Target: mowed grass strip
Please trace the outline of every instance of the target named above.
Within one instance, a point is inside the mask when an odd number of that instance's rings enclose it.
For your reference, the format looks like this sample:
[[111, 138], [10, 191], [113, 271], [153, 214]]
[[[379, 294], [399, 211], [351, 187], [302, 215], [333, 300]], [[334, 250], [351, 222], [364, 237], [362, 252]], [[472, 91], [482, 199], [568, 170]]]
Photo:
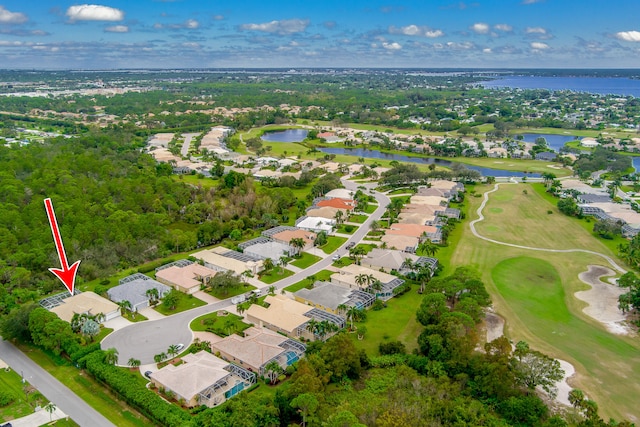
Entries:
[[321, 257], [305, 252], [300, 252], [300, 258], [295, 258], [290, 264], [303, 269], [314, 264], [322, 259]]
[[[536, 258], [522, 256], [502, 261], [493, 268], [491, 275], [496, 286], [518, 317], [542, 340], [555, 347], [561, 349], [569, 355], [585, 369], [588, 376], [601, 384], [604, 392], [603, 401], [597, 401], [601, 408], [615, 402], [618, 407], [635, 408], [640, 391], [640, 353], [637, 345], [631, 345], [629, 341], [612, 334], [572, 314], [565, 303], [566, 297], [560, 276], [554, 266], [549, 262]], [[631, 413], [623, 414], [627, 419]]]
[[327, 243], [319, 248], [327, 254], [331, 254], [334, 252], [348, 240], [347, 238], [338, 236], [329, 236], [327, 239]]

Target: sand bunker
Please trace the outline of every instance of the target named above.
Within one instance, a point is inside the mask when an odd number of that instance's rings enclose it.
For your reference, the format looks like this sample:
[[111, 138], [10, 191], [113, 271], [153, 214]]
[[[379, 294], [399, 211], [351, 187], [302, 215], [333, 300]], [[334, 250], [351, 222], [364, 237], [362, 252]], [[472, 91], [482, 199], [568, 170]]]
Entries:
[[589, 305], [582, 309], [584, 313], [603, 324], [610, 332], [620, 335], [627, 335], [631, 332], [625, 324], [625, 316], [618, 307], [618, 297], [626, 291], [616, 286], [601, 281], [600, 277], [614, 276], [615, 272], [608, 268], [603, 266], [589, 265], [587, 271], [579, 274], [579, 279], [585, 283], [591, 286], [591, 290], [575, 292], [575, 297], [585, 302]]

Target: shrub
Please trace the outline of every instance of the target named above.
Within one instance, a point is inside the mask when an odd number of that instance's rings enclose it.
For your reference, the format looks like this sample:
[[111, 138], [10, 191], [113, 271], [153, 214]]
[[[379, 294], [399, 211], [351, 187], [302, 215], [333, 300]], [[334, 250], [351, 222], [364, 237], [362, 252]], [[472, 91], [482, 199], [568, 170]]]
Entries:
[[4, 407], [9, 405], [15, 400], [15, 396], [11, 393], [8, 391], [4, 390], [0, 390], [0, 407]]
[[373, 303], [372, 308], [372, 310], [377, 311], [382, 310], [385, 306], [384, 302], [378, 299]]
[[379, 344], [379, 351], [381, 355], [385, 355], [404, 354], [406, 353], [406, 347], [402, 342], [398, 341], [392, 341], [394, 342], [382, 343]]

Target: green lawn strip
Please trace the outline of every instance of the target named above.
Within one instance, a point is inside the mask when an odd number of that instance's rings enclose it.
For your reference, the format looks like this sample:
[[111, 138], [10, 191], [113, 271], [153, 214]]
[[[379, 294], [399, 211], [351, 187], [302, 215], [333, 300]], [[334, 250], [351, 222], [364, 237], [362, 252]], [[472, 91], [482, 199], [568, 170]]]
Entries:
[[330, 276], [335, 273], [331, 271], [327, 270], [321, 270], [321, 271], [298, 282], [285, 288], [284, 287], [285, 291], [294, 292], [304, 288], [310, 288], [310, 287], [314, 281], [330, 281]]
[[359, 227], [354, 225], [348, 224], [339, 224], [336, 230], [337, 233], [346, 234], [353, 234]]
[[308, 267], [314, 264], [322, 259], [321, 257], [305, 252], [300, 252], [300, 258], [295, 258], [290, 264], [303, 269]]
[[[11, 394], [15, 400], [6, 407], [0, 407], [0, 419], [7, 421], [25, 416], [33, 413], [33, 407], [27, 401], [27, 396], [25, 395], [24, 388], [20, 374], [12, 370], [6, 372], [4, 369], [0, 371], [0, 389]], [[46, 399], [38, 393], [33, 393], [29, 395], [29, 402], [35, 405], [34, 399], [40, 399], [39, 405], [43, 406], [46, 402]], [[5, 423], [0, 423], [1, 426]]]
[[125, 312], [123, 316], [122, 317], [132, 322], [139, 322], [143, 321], [148, 320], [148, 318], [141, 314], [137, 312], [131, 312], [127, 310], [125, 310]]
[[101, 324], [100, 331], [93, 339], [94, 342], [99, 342], [105, 337], [110, 334], [114, 330], [111, 328], [107, 328], [102, 325]]
[[280, 267], [275, 267], [267, 272], [262, 274], [259, 278], [259, 280], [267, 284], [271, 284], [290, 276], [293, 276], [294, 272], [285, 268], [284, 270]]
[[364, 210], [364, 212], [368, 214], [372, 214], [378, 207], [378, 205], [376, 204], [368, 203]]
[[350, 215], [348, 219], [348, 222], [360, 224], [364, 223], [368, 218], [368, 216], [366, 215]]
[[154, 309], [160, 313], [164, 315], [169, 315], [178, 313], [198, 307], [205, 305], [207, 303], [193, 296], [178, 292], [179, 297], [178, 302], [174, 310], [170, 310], [162, 304], [162, 302], [155, 306]]
[[378, 247], [378, 245], [371, 243], [361, 243], [355, 246], [357, 247], [361, 247], [364, 249], [365, 253], [366, 254], [367, 254], [373, 250], [373, 249]]
[[411, 291], [387, 301], [387, 307], [379, 311], [367, 310], [367, 321], [355, 324], [357, 327], [366, 326], [365, 339], [359, 340], [356, 334], [350, 334], [357, 347], [365, 350], [370, 357], [379, 355], [378, 344], [397, 340], [403, 342], [409, 353], [417, 347], [417, 338], [423, 327], [416, 321], [416, 313], [423, 296], [418, 294], [415, 286]]
[[[152, 424], [149, 420], [129, 406], [104, 386], [99, 383], [86, 373], [77, 369], [69, 364], [58, 365], [47, 355], [35, 348], [22, 345], [21, 350], [35, 362], [71, 390], [88, 404], [95, 409], [118, 427], [143, 427]], [[135, 374], [132, 374], [132, 381], [136, 381]]]
[[414, 189], [407, 187], [402, 188], [396, 189], [386, 194], [388, 195], [395, 195], [414, 194], [416, 191]]
[[79, 427], [79, 425], [72, 420], [70, 419], [61, 419], [59, 420], [54, 421], [56, 422], [44, 424], [46, 425], [44, 426], [52, 425], [58, 427]]
[[199, 317], [193, 320], [190, 325], [191, 330], [196, 331], [206, 331], [211, 332], [219, 336], [227, 336], [233, 333], [244, 331], [252, 325], [242, 322], [242, 317], [229, 312], [225, 315], [219, 315], [219, 312], [214, 312]]
[[347, 238], [338, 236], [329, 236], [327, 239], [327, 243], [319, 248], [327, 254], [331, 254], [334, 252], [348, 240]]
[[620, 408], [632, 409], [637, 407], [637, 397], [640, 393], [640, 355], [638, 342], [608, 333], [602, 326], [586, 321], [570, 312], [567, 306], [567, 296], [558, 272], [551, 263], [542, 259], [525, 256], [504, 259], [492, 269], [491, 276], [496, 287], [519, 319], [541, 341], [562, 351], [582, 366], [589, 378], [595, 379], [606, 395], [605, 400], [599, 395], [596, 399], [601, 408], [607, 408], [607, 413], [617, 418], [628, 418], [629, 414], [619, 413]]
[[214, 289], [207, 292], [215, 298], [221, 299], [225, 299], [233, 297], [250, 291], [257, 288], [252, 285], [246, 283], [241, 286], [229, 289]]

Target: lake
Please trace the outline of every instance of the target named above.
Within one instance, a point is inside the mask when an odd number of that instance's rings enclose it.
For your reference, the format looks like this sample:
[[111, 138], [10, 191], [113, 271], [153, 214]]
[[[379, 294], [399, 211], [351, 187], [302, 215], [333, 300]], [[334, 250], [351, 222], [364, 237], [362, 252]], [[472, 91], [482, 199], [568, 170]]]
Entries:
[[567, 135], [543, 134], [523, 133], [525, 134], [519, 134], [523, 136], [523, 141], [533, 143], [535, 142], [536, 138], [542, 137], [546, 140], [549, 147], [555, 151], [559, 151], [565, 144], [567, 142], [578, 140], [580, 139], [579, 137]]
[[569, 90], [577, 92], [582, 92], [606, 95], [611, 94], [616, 95], [640, 97], [640, 80], [624, 78], [604, 77], [550, 77], [528, 76], [510, 76], [480, 83], [480, 85], [486, 88], [501, 88], [505, 87], [525, 89], [545, 89], [554, 91], [563, 90]]
[[306, 138], [308, 134], [308, 130], [300, 129], [290, 129], [282, 131], [268, 132], [264, 133], [260, 138], [265, 141], [278, 142], [301, 142]]
[[[341, 154], [367, 158], [390, 160], [422, 164], [434, 164], [449, 168], [456, 163], [448, 160], [437, 159], [430, 157], [416, 157], [392, 153], [388, 153], [360, 148], [348, 149], [350, 148], [319, 148], [320, 151], [330, 154]], [[483, 176], [504, 177], [540, 177], [540, 173], [529, 173], [510, 171], [506, 170], [482, 167], [463, 164], [468, 169], [479, 171]]]

